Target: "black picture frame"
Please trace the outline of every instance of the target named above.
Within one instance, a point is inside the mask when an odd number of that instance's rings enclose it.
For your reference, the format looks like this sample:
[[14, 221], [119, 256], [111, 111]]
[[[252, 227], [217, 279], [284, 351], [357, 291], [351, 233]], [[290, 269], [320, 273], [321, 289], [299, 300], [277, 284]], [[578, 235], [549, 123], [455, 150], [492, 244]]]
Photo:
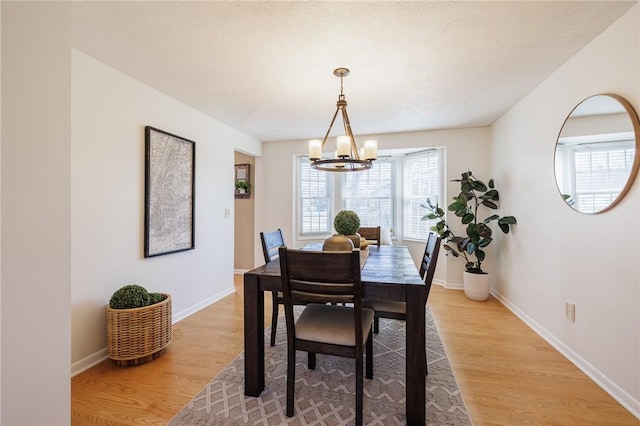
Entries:
[[146, 258], [195, 249], [195, 142], [150, 126], [145, 126], [145, 209], [144, 232], [144, 257]]

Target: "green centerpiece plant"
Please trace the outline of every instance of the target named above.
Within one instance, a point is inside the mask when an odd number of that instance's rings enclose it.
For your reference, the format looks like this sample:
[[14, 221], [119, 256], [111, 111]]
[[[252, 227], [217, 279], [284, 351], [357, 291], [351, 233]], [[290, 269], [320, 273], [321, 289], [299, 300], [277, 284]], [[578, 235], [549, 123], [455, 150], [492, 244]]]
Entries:
[[[360, 248], [361, 239], [359, 234], [357, 232], [360, 227], [360, 218], [355, 212], [348, 210], [341, 210], [336, 215], [333, 222], [337, 235], [328, 238], [323, 245], [323, 250], [339, 251], [348, 250], [355, 248]], [[344, 240], [348, 239], [352, 245]]]
[[452, 180], [460, 183], [460, 193], [453, 198], [453, 202], [447, 207], [448, 211], [453, 212], [466, 227], [464, 236], [456, 235], [446, 219], [446, 212], [437, 204], [428, 199], [426, 205], [421, 205], [429, 211], [422, 219], [427, 220], [438, 220], [431, 229], [443, 239], [443, 247], [448, 255], [465, 258], [465, 290], [467, 294], [467, 285], [468, 275], [485, 275], [486, 289], [482, 291], [482, 295], [476, 296], [475, 300], [486, 300], [489, 293], [489, 277], [481, 267], [486, 255], [485, 249], [493, 242], [493, 232], [490, 226], [495, 221], [503, 233], [508, 234], [511, 228], [517, 221], [514, 216], [500, 216], [496, 214], [489, 215], [482, 220], [479, 216], [484, 209], [494, 210], [498, 209], [499, 201], [499, 195], [492, 178], [486, 183], [474, 176], [470, 170], [461, 174], [461, 179]]
[[351, 234], [356, 234], [360, 226], [360, 221], [359, 217], [355, 212], [348, 210], [340, 210], [336, 215], [334, 219], [334, 227], [337, 233], [346, 235]]

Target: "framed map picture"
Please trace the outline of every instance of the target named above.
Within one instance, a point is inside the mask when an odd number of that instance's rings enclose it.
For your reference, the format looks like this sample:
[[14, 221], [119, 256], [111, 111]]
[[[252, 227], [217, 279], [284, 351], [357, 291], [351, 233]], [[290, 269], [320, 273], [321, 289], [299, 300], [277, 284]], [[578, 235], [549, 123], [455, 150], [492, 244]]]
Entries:
[[194, 249], [195, 175], [195, 142], [183, 138], [146, 125], [145, 130], [145, 208], [144, 257], [150, 257]]

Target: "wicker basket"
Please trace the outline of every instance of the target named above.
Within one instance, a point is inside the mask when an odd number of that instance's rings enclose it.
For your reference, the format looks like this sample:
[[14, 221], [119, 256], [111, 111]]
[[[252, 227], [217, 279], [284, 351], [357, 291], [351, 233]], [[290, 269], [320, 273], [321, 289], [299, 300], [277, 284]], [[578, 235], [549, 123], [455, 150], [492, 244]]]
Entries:
[[166, 299], [158, 303], [140, 308], [124, 309], [113, 309], [107, 306], [107, 341], [108, 357], [121, 366], [130, 366], [142, 364], [158, 357], [164, 353], [171, 339], [172, 321], [171, 296], [165, 293]]

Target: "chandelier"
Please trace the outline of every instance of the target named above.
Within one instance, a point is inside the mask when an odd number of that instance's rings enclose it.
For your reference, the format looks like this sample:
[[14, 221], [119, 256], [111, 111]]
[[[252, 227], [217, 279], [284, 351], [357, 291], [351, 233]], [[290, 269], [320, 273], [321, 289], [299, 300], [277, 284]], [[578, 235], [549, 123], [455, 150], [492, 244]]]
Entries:
[[[377, 143], [374, 139], [365, 141], [363, 147], [358, 150], [355, 139], [352, 132], [346, 108], [347, 104], [343, 91], [343, 78], [347, 76], [350, 72], [348, 68], [336, 68], [333, 73], [335, 76], [340, 78], [340, 92], [336, 106], [336, 110], [323, 140], [309, 140], [309, 158], [312, 168], [319, 170], [333, 172], [343, 172], [362, 171], [372, 168], [372, 161], [377, 158]], [[334, 154], [334, 158], [323, 158], [322, 152], [339, 112], [341, 112], [344, 126], [345, 135], [337, 136], [337, 148]]]

